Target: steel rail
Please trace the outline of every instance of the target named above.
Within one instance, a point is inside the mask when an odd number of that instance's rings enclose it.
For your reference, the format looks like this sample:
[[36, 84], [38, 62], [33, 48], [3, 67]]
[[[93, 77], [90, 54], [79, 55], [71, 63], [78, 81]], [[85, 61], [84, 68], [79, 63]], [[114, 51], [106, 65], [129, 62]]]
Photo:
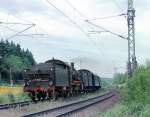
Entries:
[[[54, 117], [62, 117], [70, 114], [75, 112], [86, 108], [97, 103], [97, 102], [101, 102], [110, 98], [114, 96], [115, 94], [112, 92], [108, 92], [110, 93], [107, 93], [103, 95], [88, 99], [81, 101], [80, 101], [73, 103], [58, 107], [50, 109], [49, 109], [42, 111], [38, 112], [25, 115], [21, 116], [24, 117], [29, 117], [42, 116], [47, 114], [48, 115], [55, 113], [53, 116]], [[59, 111], [61, 111], [60, 113], [59, 115]]]
[[18, 102], [5, 104], [0, 104], [0, 110], [8, 109], [13, 108], [22, 107], [27, 106], [31, 104], [36, 104], [43, 101], [39, 100], [41, 101], [37, 100], [35, 101], [30, 101]]
[[29, 104], [34, 102], [32, 101], [25, 101], [23, 102], [19, 102], [6, 104], [1, 104], [0, 106], [0, 110], [4, 109], [15, 108], [19, 106], [21, 107], [24, 106], [29, 105]]
[[93, 102], [84, 106], [82, 106], [76, 109], [74, 109], [71, 111], [66, 112], [55, 117], [64, 117], [69, 116], [69, 115], [78, 111], [80, 111], [89, 107], [99, 102], [105, 101], [106, 100], [114, 96], [116, 94], [112, 94], [107, 97], [103, 98], [98, 101]]

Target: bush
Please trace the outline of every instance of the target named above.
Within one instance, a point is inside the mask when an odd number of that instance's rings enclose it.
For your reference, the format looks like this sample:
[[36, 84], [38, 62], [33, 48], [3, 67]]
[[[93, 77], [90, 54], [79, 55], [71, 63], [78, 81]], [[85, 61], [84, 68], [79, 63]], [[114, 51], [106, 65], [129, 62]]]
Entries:
[[17, 95], [16, 100], [19, 102], [28, 101], [32, 99], [28, 96], [28, 94], [27, 93], [21, 93]]
[[7, 94], [9, 102], [13, 103], [14, 101], [15, 103], [15, 97], [12, 93], [8, 93], [8, 96]]
[[120, 84], [124, 84], [127, 80], [127, 74], [120, 73], [116, 73], [116, 75], [115, 73], [113, 77], [114, 81], [113, 79], [113, 84], [117, 85]]
[[101, 86], [103, 89], [107, 89], [109, 86], [109, 85], [105, 80], [101, 80]]
[[140, 113], [139, 117], [150, 117], [150, 105], [146, 105], [143, 110], [144, 111]]
[[[131, 79], [127, 80], [126, 84], [121, 90], [121, 96], [122, 100], [121, 104], [117, 105], [114, 107], [110, 109], [106, 112], [101, 114], [100, 112], [100, 117], [121, 117], [125, 116], [136, 117], [150, 117], [150, 61], [148, 61], [147, 60], [146, 65], [140, 66], [137, 68], [133, 74], [133, 76]], [[116, 75], [115, 84], [118, 84], [123, 82], [125, 81], [121, 80], [122, 75]]]
[[0, 95], [0, 104], [3, 104], [8, 103], [8, 97], [5, 95]]
[[100, 115], [97, 117], [124, 117], [122, 116], [126, 115], [126, 107], [124, 105], [120, 104], [116, 104], [113, 108], [108, 109], [107, 111], [103, 113], [99, 113], [98, 115]]
[[127, 107], [129, 113], [132, 114], [136, 113], [136, 116], [140, 116], [140, 115], [143, 111], [146, 104], [150, 104], [150, 97], [149, 99], [150, 95], [150, 69], [149, 65], [144, 65], [146, 66], [142, 66], [138, 67], [134, 73], [132, 78], [127, 81], [127, 85], [126, 86], [122, 91], [122, 96], [123, 102]]

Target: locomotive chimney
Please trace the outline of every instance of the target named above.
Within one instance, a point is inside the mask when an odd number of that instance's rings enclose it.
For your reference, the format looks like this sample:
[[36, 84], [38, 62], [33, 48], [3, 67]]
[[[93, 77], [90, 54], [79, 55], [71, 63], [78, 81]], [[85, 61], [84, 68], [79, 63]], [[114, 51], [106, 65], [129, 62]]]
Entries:
[[74, 64], [75, 63], [71, 62], [71, 68], [74, 69]]

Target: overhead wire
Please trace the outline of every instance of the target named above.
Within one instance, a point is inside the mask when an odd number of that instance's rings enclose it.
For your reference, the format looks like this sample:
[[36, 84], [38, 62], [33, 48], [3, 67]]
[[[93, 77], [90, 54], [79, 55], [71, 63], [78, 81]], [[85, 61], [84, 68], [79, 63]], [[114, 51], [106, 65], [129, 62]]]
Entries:
[[77, 8], [73, 7], [75, 6], [71, 4], [68, 0], [63, 0], [71, 7], [84, 19], [86, 16], [80, 12]]
[[[84, 20], [88, 18], [87, 17], [79, 11], [78, 10], [78, 9], [74, 7], [75, 6], [71, 4], [68, 0], [63, 0], [69, 5], [71, 6], [69, 7], [72, 7]], [[89, 34], [88, 37], [95, 47], [104, 55], [104, 53], [102, 51], [93, 40], [90, 36]], [[93, 29], [90, 25], [88, 25], [90, 29], [94, 30]]]
[[32, 25], [28, 27], [23, 30], [18, 32], [11, 36], [4, 39], [8, 40], [22, 33], [31, 28], [35, 26], [36, 25]]
[[[48, 32], [40, 26], [35, 23], [33, 21], [30, 21], [26, 19], [16, 15], [16, 14], [11, 14], [14, 17], [18, 19], [23, 20], [24, 22], [28, 22], [29, 24], [36, 24], [36, 26], [34, 28], [36, 33], [38, 32], [36, 31], [36, 27], [38, 27], [38, 29], [40, 29], [42, 32], [46, 33], [46, 35], [49, 35]], [[45, 34], [44, 35], [45, 35]]]
[[[8, 21], [10, 14], [9, 12], [7, 16], [6, 22], [4, 22], [0, 21], [0, 24], [6, 24], [6, 26], [2, 25], [1, 26], [13, 32], [17, 32], [18, 33], [16, 33], [13, 35], [4, 39], [8, 40], [9, 40], [9, 39], [14, 37], [20, 34], [33, 27], [35, 24], [31, 24], [27, 23], [29, 24], [25, 23], [20, 23], [16, 22], [18, 23], [14, 22], [8, 22]], [[18, 32], [16, 31], [16, 30], [9, 27], [8, 28], [8, 24], [11, 25], [9, 24], [16, 25], [30, 25], [30, 26]]]
[[60, 13], [64, 16], [73, 24], [82, 32], [87, 36], [87, 34], [77, 23], [68, 16], [62, 11], [59, 9], [53, 4], [48, 0], [46, 0], [48, 4], [52, 6], [54, 8]]
[[126, 16], [128, 14], [123, 14], [125, 13], [121, 14], [110, 16], [102, 17], [100, 18], [88, 19], [88, 21], [96, 20], [100, 20], [113, 18], [122, 16]]
[[[9, 13], [8, 13], [6, 22], [4, 22], [0, 21], [0, 24], [4, 24], [5, 25], [0, 25], [1, 26], [13, 32], [17, 32], [15, 34], [9, 37], [8, 37], [4, 39], [9, 39], [14, 37], [17, 36], [34, 36], [32, 35], [37, 36], [42, 36], [45, 34], [36, 34], [38, 33], [34, 34], [35, 33], [31, 34], [33, 33], [27, 34], [20, 34], [22, 33], [33, 27], [34, 27], [38, 26], [36, 24], [32, 22], [19, 17], [13, 14]], [[30, 26], [26, 28], [18, 32], [18, 31], [9, 27], [8, 25], [22, 25], [27, 26], [25, 25]], [[25, 22], [27, 22], [27, 23], [9, 22], [8, 21], [10, 15], [11, 15], [16, 18]]]
[[22, 25], [34, 25], [34, 24], [22, 23], [10, 22], [4, 22], [0, 21], [0, 24], [13, 24], [17, 25], [15, 24], [19, 25], [17, 24]]
[[[85, 20], [86, 22], [99, 28], [105, 31], [106, 32], [108, 32], [119, 37], [124, 38], [122, 39], [127, 39], [127, 38], [123, 36], [113, 32], [107, 29], [102, 27], [103, 26], [99, 26], [91, 22], [88, 21], [100, 19], [110, 18], [114, 17], [128, 15], [126, 14], [120, 14], [118, 15], [111, 16], [100, 18], [98, 18]], [[76, 10], [77, 13], [81, 15], [79, 16], [82, 16], [84, 19], [85, 16], [76, 9], [68, 0], [64, 0], [75, 10]]]
[[44, 36], [44, 34], [32, 33], [30, 34], [25, 34], [15, 35], [18, 36]]
[[38, 26], [38, 28], [42, 29], [43, 31], [43, 29], [35, 23], [31, 21], [27, 20], [24, 18], [20, 17], [15, 14], [11, 14], [12, 16], [25, 22], [28, 22], [28, 24], [36, 24], [34, 27], [34, 30], [35, 34], [27, 34], [17, 35], [20, 36], [33, 36], [37, 35], [40, 36], [41, 35], [42, 36], [46, 34], [41, 34], [37, 33], [37, 31], [36, 27]]
[[[77, 23], [68, 16], [62, 11], [59, 9], [53, 4], [48, 0], [45, 0], [53, 7], [63, 15], [72, 23], [82, 32], [86, 35], [89, 40], [91, 41], [93, 39], [89, 36], [90, 35], [86, 33]], [[98, 53], [100, 51], [96, 44], [92, 41], [93, 44], [95, 48], [99, 50]], [[81, 14], [79, 14], [83, 16], [82, 17], [84, 16]], [[74, 7], [74, 9], [75, 9], [75, 8]], [[101, 53], [102, 55], [102, 52]], [[103, 55], [104, 55], [104, 54], [103, 53]]]
[[[74, 5], [71, 4], [68, 0], [64, 0], [67, 4], [75, 10], [84, 20], [88, 18], [83, 14], [76, 8], [75, 9]], [[122, 13], [122, 14], [111, 16], [100, 18], [94, 19], [90, 19], [92, 20], [103, 19], [116, 17], [121, 16], [126, 16], [127, 14]], [[116, 35], [116, 36], [120, 36], [118, 37], [126, 39], [125, 37], [114, 33], [102, 27], [100, 28], [103, 30], [105, 31], [103, 32], [109, 32]], [[90, 27], [93, 31], [93, 26], [92, 28], [89, 24], [89, 29]], [[114, 63], [115, 63], [113, 59], [112, 61]], [[91, 41], [93, 41], [92, 39]], [[97, 36], [97, 38], [98, 38], [98, 37]], [[97, 47], [97, 46], [96, 45], [96, 47]], [[99, 50], [99, 49], [98, 48], [98, 50]], [[103, 55], [104, 55], [104, 54], [103, 53]], [[114, 64], [114, 66], [115, 66], [115, 65]]]
[[[79, 11], [78, 10], [78, 9], [74, 7], [75, 6], [71, 4], [68, 0], [64, 0], [67, 4], [75, 10], [84, 20], [84, 21], [88, 18], [86, 16]], [[98, 51], [101, 52], [101, 53], [104, 57], [105, 55], [101, 49], [99, 48], [100, 47], [96, 45], [98, 44], [94, 42], [90, 35], [89, 34], [89, 39], [95, 47], [95, 49], [96, 47]], [[94, 30], [92, 26], [90, 25], [88, 25], [90, 29]], [[115, 66], [115, 64], [114, 60], [112, 60], [113, 66]], [[98, 39], [97, 35], [96, 36]]]
[[[90, 35], [86, 33], [74, 20], [70, 19], [70, 17], [69, 17], [63, 12], [54, 5], [48, 0], [46, 0], [49, 4], [57, 10], [63, 15], [72, 23], [82, 32], [83, 32], [92, 43], [96, 49], [97, 49], [99, 54], [101, 55], [102, 53], [103, 57], [104, 55], [100, 49], [98, 48], [96, 43], [91, 40], [93, 39], [89, 36]], [[79, 14], [83, 17], [84, 17], [81, 13]], [[99, 53], [100, 51], [101, 53]], [[75, 10], [75, 7], [74, 8]], [[76, 10], [77, 10], [77, 9], [76, 8]], [[78, 11], [78, 13], [79, 13], [79, 12]]]
[[30, 21], [18, 16], [15, 14], [15, 15], [11, 13], [10, 15], [11, 15], [16, 18], [25, 22], [28, 22], [30, 24], [34, 24], [34, 23]]
[[110, 33], [123, 39], [126, 39], [127, 41], [127, 37], [120, 35], [111, 31], [107, 29], [102, 27], [103, 26], [100, 26], [88, 21], [88, 20], [86, 20], [87, 22], [88, 23], [92, 25], [105, 31]]

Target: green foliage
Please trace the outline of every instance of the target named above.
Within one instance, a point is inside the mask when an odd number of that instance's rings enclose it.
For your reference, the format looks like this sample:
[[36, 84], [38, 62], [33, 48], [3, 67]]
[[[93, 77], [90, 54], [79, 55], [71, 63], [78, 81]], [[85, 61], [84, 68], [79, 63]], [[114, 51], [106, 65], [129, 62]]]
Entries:
[[16, 70], [20, 70], [26, 67], [28, 67], [36, 63], [35, 62], [35, 61], [31, 52], [27, 49], [26, 52], [23, 48], [22, 50], [19, 44], [14, 44], [12, 41], [10, 42], [2, 40], [0, 42], [0, 54], [1, 58], [0, 63], [0, 71], [5, 70], [9, 70], [10, 67]]
[[102, 88], [106, 89], [107, 87], [108, 89], [109, 85], [105, 80], [101, 79], [101, 84]]
[[[141, 117], [142, 114], [142, 117], [148, 116], [149, 115], [145, 109], [145, 105], [150, 105], [150, 65], [147, 61], [146, 64], [146, 65], [138, 67], [134, 73], [132, 78], [128, 80], [128, 81], [125, 88], [123, 89], [122, 90], [122, 94], [123, 104], [125, 104], [127, 108], [127, 110], [130, 114], [135, 116], [137, 117]], [[145, 115], [145, 116], [143, 115], [144, 113]]]
[[124, 100], [125, 98], [125, 102], [129, 102], [130, 103], [132, 101], [136, 102], [140, 102], [141, 104], [145, 104], [150, 103], [150, 97], [149, 99], [150, 93], [150, 69], [146, 67], [142, 66], [138, 68], [135, 72], [132, 79], [130, 79], [127, 83], [127, 85], [124, 91], [125, 96]]
[[4, 95], [0, 94], [0, 104], [4, 104], [8, 102], [8, 97]]
[[114, 73], [113, 79], [114, 77], [113, 84], [124, 84], [126, 82], [127, 78], [127, 74], [120, 73], [116, 73], [115, 75]]
[[144, 107], [142, 112], [140, 113], [139, 117], [150, 117], [150, 105], [145, 105], [145, 107]]
[[17, 94], [16, 100], [19, 102], [27, 101], [31, 100], [31, 99], [28, 94], [29, 93], [23, 93], [25, 92], [22, 93], [18, 95]]
[[98, 117], [124, 117], [122, 116], [126, 115], [126, 107], [124, 105], [120, 104], [116, 104], [113, 108], [108, 109], [106, 112], [102, 113], [98, 113]]
[[21, 57], [13, 55], [8, 56], [5, 60], [6, 63], [9, 67], [10, 66], [11, 69], [14, 69], [18, 71], [23, 69], [23, 68], [28, 66], [24, 65], [23, 61], [22, 61]]
[[[137, 68], [133, 74], [133, 76], [131, 79], [127, 80], [125, 87], [124, 86], [121, 90], [121, 94], [122, 102], [119, 104], [118, 104], [112, 108], [103, 113], [98, 114], [101, 115], [98, 117], [122, 117], [126, 116], [133, 117], [150, 117], [150, 61], [146, 61], [146, 64]], [[115, 76], [116, 79], [115, 83], [117, 84], [121, 82], [122, 83], [120, 80], [122, 76], [120, 74]], [[116, 77], [117, 76], [117, 79]]]
[[20, 45], [18, 44], [13, 43], [12, 41], [10, 42], [6, 40], [7, 41], [1, 40], [0, 43], [0, 71], [2, 79], [0, 80], [9, 82], [10, 78], [8, 77], [10, 77], [9, 73], [10, 67], [13, 73], [14, 71], [14, 75], [11, 77], [15, 77], [15, 79], [16, 79], [20, 78], [20, 74], [19, 72], [26, 68], [27, 68], [35, 64], [35, 61], [31, 52], [27, 49], [28, 50], [21, 49]]
[[9, 102], [15, 102], [15, 97], [12, 93], [8, 93], [8, 98]]
[[28, 94], [29, 93], [23, 93], [25, 92], [15, 95], [11, 94], [13, 93], [4, 94], [0, 94], [0, 104], [4, 104], [9, 103], [19, 102], [30, 101], [31, 99]]

